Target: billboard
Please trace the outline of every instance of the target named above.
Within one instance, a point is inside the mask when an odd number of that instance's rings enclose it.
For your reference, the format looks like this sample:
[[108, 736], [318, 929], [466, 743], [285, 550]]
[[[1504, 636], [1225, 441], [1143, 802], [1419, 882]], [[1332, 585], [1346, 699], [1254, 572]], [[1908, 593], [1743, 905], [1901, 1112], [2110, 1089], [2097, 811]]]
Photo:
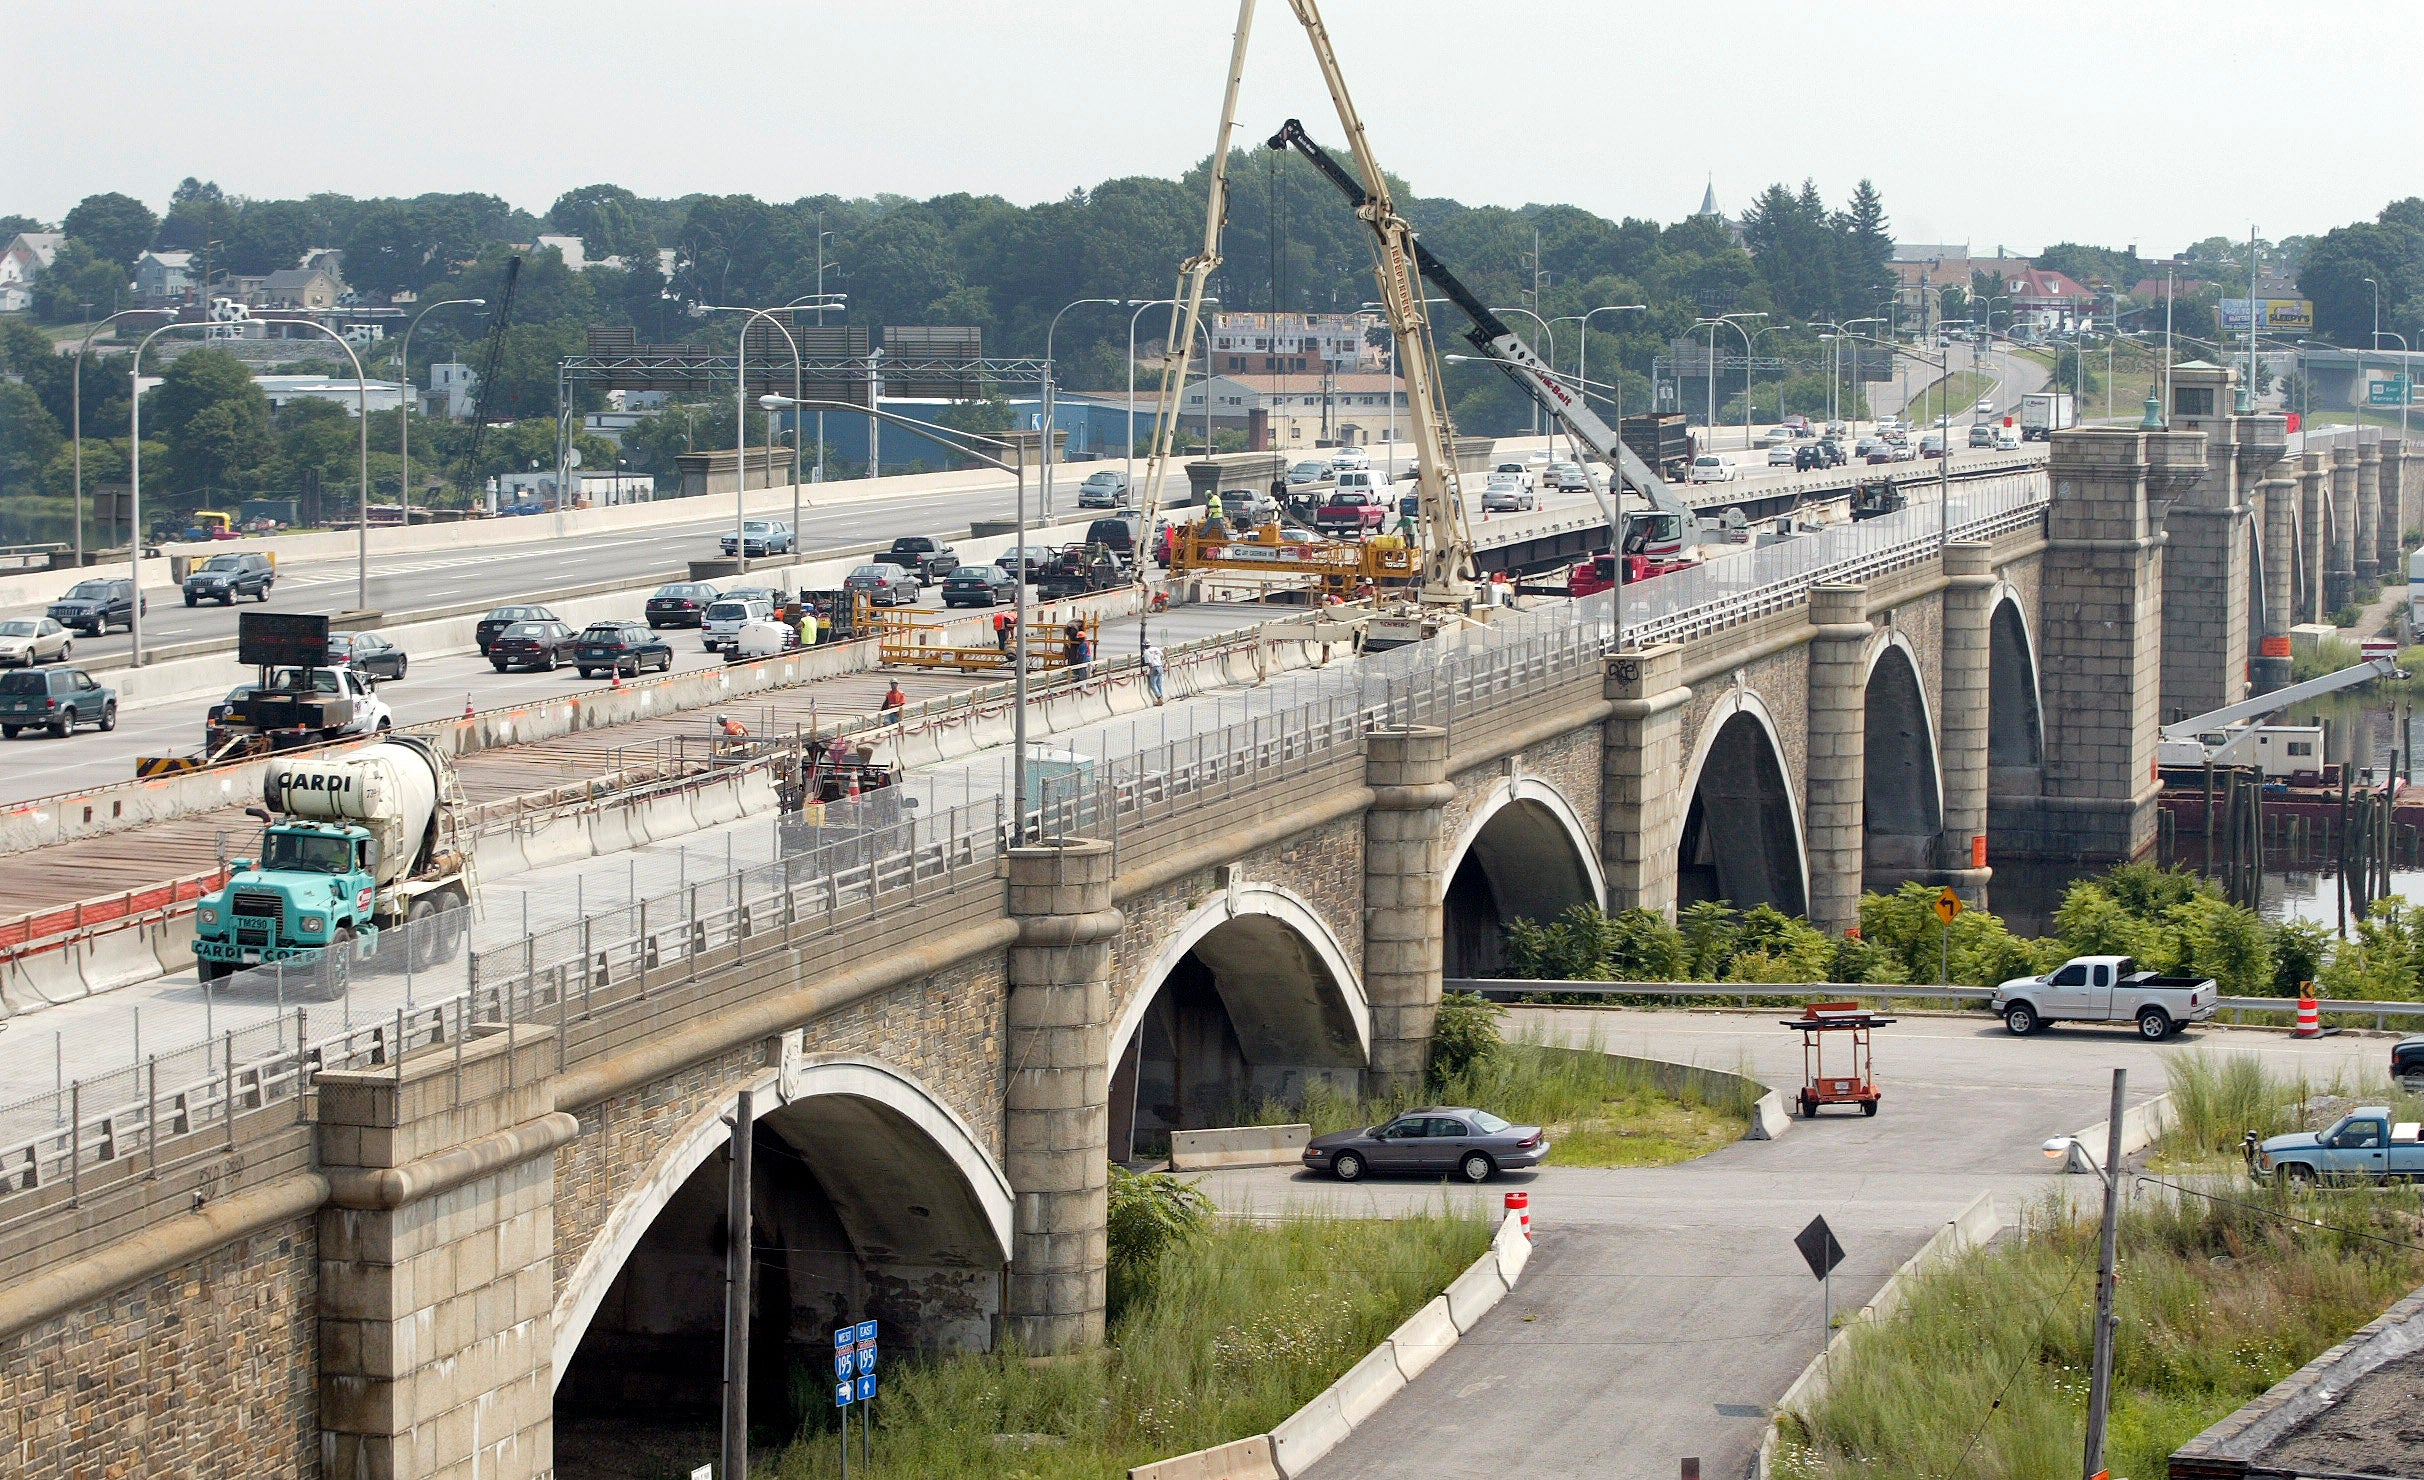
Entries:
[[2256, 299], [2226, 298], [2220, 301], [2219, 308], [2222, 326], [2226, 332], [2244, 333], [2250, 329], [2250, 303], [2254, 305], [2253, 328], [2259, 332], [2310, 332], [2314, 326], [2313, 306], [2310, 300], [2277, 298]]

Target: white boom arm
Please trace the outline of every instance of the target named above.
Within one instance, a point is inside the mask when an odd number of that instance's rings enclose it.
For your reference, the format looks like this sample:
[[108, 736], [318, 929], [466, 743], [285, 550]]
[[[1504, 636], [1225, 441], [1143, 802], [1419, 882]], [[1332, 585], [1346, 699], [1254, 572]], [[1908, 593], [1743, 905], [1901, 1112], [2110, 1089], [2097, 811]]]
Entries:
[[2258, 717], [2377, 678], [2402, 677], [2393, 658], [2374, 658], [2343, 669], [2164, 726], [2160, 732], [2164, 739], [2194, 739], [2197, 734]]

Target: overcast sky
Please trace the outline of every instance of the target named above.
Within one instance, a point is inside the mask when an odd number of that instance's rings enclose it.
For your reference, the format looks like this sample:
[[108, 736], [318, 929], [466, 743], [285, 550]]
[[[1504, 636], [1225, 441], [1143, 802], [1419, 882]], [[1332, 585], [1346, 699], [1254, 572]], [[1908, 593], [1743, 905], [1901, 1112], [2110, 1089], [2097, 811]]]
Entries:
[[[1030, 203], [1123, 174], [1175, 174], [1209, 151], [1236, 0], [475, 0], [207, 0], [9, 0], [0, 208], [54, 220], [87, 192], [120, 189], [160, 207], [189, 172], [246, 196], [489, 191], [538, 212], [573, 185], [611, 180], [645, 195], [981, 192]], [[2424, 53], [2424, 5], [2326, 0], [2037, 0], [2009, 5], [1789, 0], [1326, 0], [1325, 13], [1382, 163], [1426, 193], [1510, 206], [1543, 201], [1671, 221], [1691, 211], [1710, 177], [1729, 213], [1766, 182], [1810, 178], [1835, 203], [1865, 174], [1882, 190], [1898, 240], [2029, 247], [2066, 238], [2166, 252], [2202, 236], [2320, 232], [2423, 189], [2412, 148], [2424, 107], [2402, 71]], [[1329, 142], [1340, 132], [1286, 0], [1261, 0], [1241, 108], [1241, 137], [1257, 141], [1292, 114]]]

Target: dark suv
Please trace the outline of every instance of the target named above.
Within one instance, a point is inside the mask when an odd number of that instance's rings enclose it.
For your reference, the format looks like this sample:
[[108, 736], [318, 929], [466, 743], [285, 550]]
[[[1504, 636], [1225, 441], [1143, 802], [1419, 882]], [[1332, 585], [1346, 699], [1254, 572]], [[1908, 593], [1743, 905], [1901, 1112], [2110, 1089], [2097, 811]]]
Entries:
[[635, 623], [613, 621], [593, 623], [579, 634], [572, 657], [583, 678], [592, 678], [602, 671], [610, 671], [617, 676], [636, 676], [648, 667], [669, 673], [673, 662], [673, 648], [650, 629]]
[[953, 547], [939, 538], [928, 536], [905, 536], [896, 538], [891, 548], [879, 561], [900, 566], [917, 575], [924, 584], [933, 585], [959, 567], [960, 562]]
[[705, 609], [719, 597], [717, 588], [708, 583], [676, 582], [659, 588], [645, 603], [644, 611], [648, 627], [653, 630], [668, 626], [697, 627], [703, 625]]
[[[132, 582], [124, 578], [101, 578], [81, 581], [48, 607], [46, 614], [68, 628], [93, 636], [102, 636], [111, 626], [122, 626], [132, 630], [136, 599]], [[142, 610], [149, 612], [146, 600]]]
[[239, 596], [248, 596], [265, 603], [275, 579], [274, 566], [268, 557], [259, 553], [227, 553], [211, 556], [205, 564], [188, 572], [181, 587], [185, 605], [192, 608], [202, 599], [214, 600], [223, 605], [232, 605]]

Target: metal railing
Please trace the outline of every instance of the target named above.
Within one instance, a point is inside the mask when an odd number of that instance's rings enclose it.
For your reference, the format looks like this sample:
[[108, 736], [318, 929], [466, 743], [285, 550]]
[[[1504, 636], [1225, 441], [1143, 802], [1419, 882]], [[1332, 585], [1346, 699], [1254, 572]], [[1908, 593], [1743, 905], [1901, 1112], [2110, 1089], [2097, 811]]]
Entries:
[[[1496, 999], [1542, 993], [1604, 997], [1633, 996], [1735, 1000], [1747, 1008], [1754, 999], [1846, 998], [1854, 999], [1939, 1000], [1973, 1004], [1986, 1003], [1994, 994], [1993, 988], [1923, 984], [1668, 982], [1620, 982], [1503, 978], [1447, 979], [1445, 990], [1478, 993]], [[2316, 1000], [2322, 1016], [2373, 1018], [2376, 1030], [2387, 1030], [2391, 1019], [2424, 1019], [2424, 1002], [2324, 998]], [[2294, 1014], [2300, 1005], [2297, 999], [2227, 996], [2217, 998], [2217, 1013], [2230, 1013], [2241, 1023], [2249, 1013]]]
[[[468, 910], [407, 924], [343, 955], [327, 953], [225, 977], [214, 995], [237, 1022], [150, 1055], [135, 1051], [125, 1069], [82, 1077], [0, 1108], [0, 1203], [65, 1186], [76, 1203], [86, 1177], [139, 1157], [151, 1168], [187, 1155], [215, 1155], [245, 1113], [296, 1095], [316, 1069], [384, 1066], [412, 1047], [456, 1043], [486, 1024], [564, 1027], [643, 1004], [669, 968], [695, 980], [707, 958], [789, 945], [801, 930], [828, 933], [964, 888], [990, 885], [1013, 832], [1002, 797], [983, 797], [925, 815], [902, 786], [781, 818], [779, 856], [689, 878], [675, 886], [524, 933], [489, 949], [467, 949]], [[1195, 734], [1077, 762], [1039, 785], [1019, 837], [1123, 840], [1200, 804], [1224, 805], [1242, 788], [1358, 747], [1371, 729], [1428, 723], [1447, 730], [1536, 696], [1544, 686], [1596, 672], [1614, 647], [1612, 592], [1530, 611], [1502, 611], [1492, 622], [1363, 660], [1290, 674], [1296, 699]], [[2045, 498], [1990, 481], [1955, 495], [1950, 530], [1884, 520], [1830, 531], [1750, 554], [1746, 578], [1696, 571], [1625, 589], [1628, 609], [1672, 585], [1745, 618], [1818, 581], [1857, 580], [1925, 561], [1947, 537], [1983, 537], [2040, 512]], [[1627, 643], [1698, 633], [1690, 605], [1671, 605], [1662, 619], [1627, 614]], [[0, 1217], [0, 1231], [51, 1206], [46, 1197], [38, 1209]], [[323, 1003], [317, 1037], [303, 997]]]

